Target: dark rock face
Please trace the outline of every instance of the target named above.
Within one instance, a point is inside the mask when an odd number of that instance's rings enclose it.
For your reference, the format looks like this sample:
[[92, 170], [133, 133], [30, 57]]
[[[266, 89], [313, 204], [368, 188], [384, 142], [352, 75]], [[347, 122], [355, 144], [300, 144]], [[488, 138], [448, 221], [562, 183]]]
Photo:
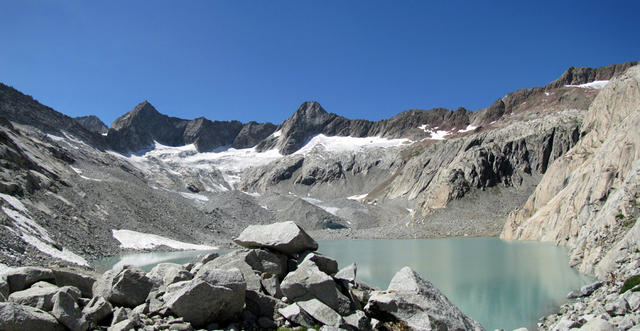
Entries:
[[75, 117], [74, 120], [88, 130], [95, 133], [103, 135], [108, 132], [108, 128], [98, 117], [94, 115], [88, 116]]
[[237, 148], [245, 148], [254, 146], [258, 142], [271, 134], [275, 130], [276, 126], [270, 123], [261, 123], [251, 122], [244, 125], [238, 121], [211, 121], [203, 117], [192, 120], [187, 120], [168, 116], [160, 113], [148, 102], [144, 101], [136, 106], [132, 111], [116, 119], [109, 130], [108, 139], [109, 144], [114, 150], [125, 153], [139, 151], [149, 147], [156, 141], [162, 144], [172, 146], [180, 146], [193, 143], [199, 152], [207, 152], [219, 147], [230, 146]]
[[152, 145], [154, 141], [171, 146], [179, 146], [194, 143], [199, 152], [208, 151], [218, 147], [230, 145], [237, 134], [242, 129], [242, 124], [236, 121], [228, 122], [210, 121], [204, 118], [199, 118], [192, 120], [187, 120], [171, 117], [159, 113], [149, 102], [145, 101], [136, 106], [132, 111], [116, 119], [109, 130], [108, 141], [113, 149], [120, 152], [137, 152]]
[[103, 137], [86, 129], [75, 120], [52, 109], [41, 104], [31, 96], [26, 95], [7, 85], [0, 83], [0, 116], [14, 122], [35, 127], [47, 133], [61, 134], [65, 132], [83, 141], [88, 144], [97, 148], [102, 149], [106, 147], [105, 141]]
[[259, 123], [252, 121], [243, 126], [241, 130], [233, 140], [232, 147], [237, 149], [246, 148], [252, 147], [257, 145], [261, 141], [277, 130], [277, 126], [271, 123]]

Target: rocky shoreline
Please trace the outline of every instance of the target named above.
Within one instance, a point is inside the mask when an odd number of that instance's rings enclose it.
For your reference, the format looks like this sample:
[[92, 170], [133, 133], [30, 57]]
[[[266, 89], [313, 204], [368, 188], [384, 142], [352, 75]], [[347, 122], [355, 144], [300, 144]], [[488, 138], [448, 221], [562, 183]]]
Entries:
[[292, 221], [267, 225], [248, 226], [234, 242], [244, 248], [221, 256], [215, 253], [197, 257], [193, 262], [183, 265], [168, 263], [160, 264], [147, 273], [136, 267], [128, 266], [108, 271], [101, 275], [55, 268], [29, 267], [12, 268], [0, 275], [0, 330], [7, 330], [172, 330], [217, 329], [236, 330], [281, 329], [304, 330], [308, 329], [333, 330], [433, 330], [484, 330], [480, 324], [465, 315], [436, 288], [408, 267], [399, 270], [391, 281], [387, 290], [376, 289], [357, 279], [357, 269], [355, 264], [339, 270], [336, 260], [314, 252], [319, 244]]

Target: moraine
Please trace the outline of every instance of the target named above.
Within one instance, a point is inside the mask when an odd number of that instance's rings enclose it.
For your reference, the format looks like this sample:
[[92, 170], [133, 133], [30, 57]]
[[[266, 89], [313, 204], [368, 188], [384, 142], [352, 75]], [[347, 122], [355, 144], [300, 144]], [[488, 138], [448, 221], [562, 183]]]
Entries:
[[[488, 331], [499, 328], [512, 329], [524, 326], [534, 329], [539, 318], [556, 310], [559, 305], [567, 301], [565, 296], [569, 291], [591, 282], [591, 278], [581, 275], [569, 267], [566, 249], [546, 243], [534, 242], [509, 242], [494, 238], [451, 238], [445, 239], [391, 240], [354, 240], [320, 241], [320, 252], [337, 260], [341, 268], [357, 262], [357, 278], [385, 290], [396, 271], [408, 265], [434, 284], [455, 304], [468, 315], [481, 323]], [[113, 265], [132, 264], [142, 266], [145, 271], [162, 262], [188, 263], [192, 257], [209, 251], [180, 251], [176, 252], [156, 252], [131, 254], [95, 261], [93, 265], [105, 268]], [[222, 255], [228, 251], [217, 251]]]

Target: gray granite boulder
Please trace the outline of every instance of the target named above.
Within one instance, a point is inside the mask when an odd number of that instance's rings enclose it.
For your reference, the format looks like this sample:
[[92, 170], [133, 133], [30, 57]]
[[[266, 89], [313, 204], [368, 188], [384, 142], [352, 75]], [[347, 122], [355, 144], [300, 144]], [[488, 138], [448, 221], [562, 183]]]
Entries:
[[256, 290], [260, 290], [260, 277], [251, 266], [241, 259], [236, 258], [232, 253], [218, 257], [212, 261], [208, 262], [199, 268], [197, 272], [194, 276], [196, 278], [201, 278], [211, 270], [224, 269], [222, 270], [238, 269], [242, 273], [247, 289]]
[[233, 241], [239, 245], [248, 248], [268, 248], [290, 255], [298, 254], [308, 250], [316, 251], [318, 247], [317, 242], [312, 238], [301, 228], [293, 222], [287, 222], [275, 223], [267, 225], [250, 225]]
[[318, 299], [336, 311], [342, 314], [348, 314], [352, 312], [353, 308], [349, 298], [339, 291], [338, 286], [333, 278], [320, 270], [312, 260], [304, 260], [295, 271], [288, 274], [282, 282], [281, 287], [283, 294], [289, 299], [293, 301], [304, 301], [312, 299]]
[[7, 301], [19, 304], [33, 307], [47, 311], [52, 311], [54, 303], [53, 298], [58, 292], [64, 292], [72, 296], [76, 301], [80, 296], [80, 290], [74, 287], [67, 286], [60, 288], [53, 286], [49, 287], [34, 287], [12, 293], [9, 297]]
[[7, 302], [5, 303], [0, 303], [0, 328], [4, 331], [21, 331], [44, 330], [48, 330], [61, 331], [66, 329], [50, 314], [39, 309], [14, 303]]
[[339, 313], [334, 310], [322, 302], [316, 299], [312, 299], [310, 300], [297, 302], [296, 304], [303, 310], [307, 313], [315, 320], [325, 325], [339, 327], [345, 324], [345, 322]]
[[10, 288], [11, 293], [29, 288], [31, 285], [39, 281], [47, 281], [54, 282], [55, 278], [51, 269], [38, 267], [20, 267], [18, 268], [13, 268], [4, 275]]
[[147, 272], [147, 276], [153, 283], [153, 287], [158, 288], [162, 286], [167, 286], [176, 282], [181, 281], [193, 279], [193, 275], [183, 266], [178, 264], [172, 263], [160, 263], [153, 268], [148, 274]]
[[377, 291], [372, 293], [364, 310], [371, 316], [383, 320], [388, 316], [392, 316], [397, 320], [406, 323], [409, 328], [423, 330], [439, 329], [446, 330], [484, 330], [481, 325], [464, 314], [454, 305], [434, 286], [429, 281], [425, 280], [409, 267], [405, 267], [396, 273], [391, 281], [387, 291]]
[[194, 279], [185, 286], [166, 297], [166, 304], [173, 313], [197, 327], [201, 327], [213, 322], [222, 322], [231, 320], [240, 315], [244, 307], [244, 301], [245, 295], [244, 291], [235, 291], [227, 287], [213, 285], [201, 279]]
[[90, 327], [94, 327], [107, 317], [112, 314], [113, 306], [102, 297], [98, 296], [91, 299], [87, 305], [83, 308], [82, 312], [85, 319], [89, 324]]
[[309, 328], [313, 328], [316, 324], [316, 323], [311, 316], [303, 310], [295, 303], [290, 305], [283, 308], [278, 309], [278, 313], [282, 316], [287, 320], [295, 324], [305, 327]]
[[309, 260], [313, 261], [320, 270], [330, 276], [336, 275], [338, 271], [338, 264], [336, 260], [326, 256], [316, 253], [311, 252], [304, 257], [301, 262], [305, 260]]
[[349, 282], [354, 282], [356, 279], [357, 270], [357, 266], [354, 262], [346, 267], [342, 269], [341, 269], [336, 273], [334, 277], [337, 279], [341, 279], [346, 281]]
[[90, 275], [74, 271], [60, 270], [56, 269], [52, 269], [56, 285], [61, 286], [73, 286], [79, 289], [81, 292], [82, 297], [90, 298], [93, 296], [92, 289], [94, 282], [95, 284], [96, 278], [92, 275]]
[[75, 299], [70, 295], [62, 291], [58, 291], [53, 298], [54, 304], [51, 313], [59, 322], [72, 331], [84, 331], [88, 329], [89, 325], [85, 319]]
[[152, 282], [140, 268], [132, 266], [126, 266], [121, 269], [115, 270], [110, 270], [104, 273], [95, 283], [93, 287], [93, 296], [101, 296], [111, 303], [117, 306], [121, 306], [133, 308], [144, 302], [153, 286]]

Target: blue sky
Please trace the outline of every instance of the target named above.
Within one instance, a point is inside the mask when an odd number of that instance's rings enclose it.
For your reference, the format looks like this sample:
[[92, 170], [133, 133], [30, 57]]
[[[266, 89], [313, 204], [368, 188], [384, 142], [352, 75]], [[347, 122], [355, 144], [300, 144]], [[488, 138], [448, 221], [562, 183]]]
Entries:
[[71, 116], [97, 114], [107, 125], [141, 101], [148, 100], [161, 112], [181, 118], [206, 117], [210, 119], [282, 122], [305, 100], [318, 100], [327, 110], [350, 118], [383, 119], [408, 109], [463, 106], [475, 110], [488, 106], [496, 99], [516, 89], [543, 85], [558, 77], [569, 66], [598, 66], [640, 59], [639, 25], [640, 1], [233, 1], [54, 1], [38, 0], [0, 1], [0, 81], [33, 96], [41, 102]]

